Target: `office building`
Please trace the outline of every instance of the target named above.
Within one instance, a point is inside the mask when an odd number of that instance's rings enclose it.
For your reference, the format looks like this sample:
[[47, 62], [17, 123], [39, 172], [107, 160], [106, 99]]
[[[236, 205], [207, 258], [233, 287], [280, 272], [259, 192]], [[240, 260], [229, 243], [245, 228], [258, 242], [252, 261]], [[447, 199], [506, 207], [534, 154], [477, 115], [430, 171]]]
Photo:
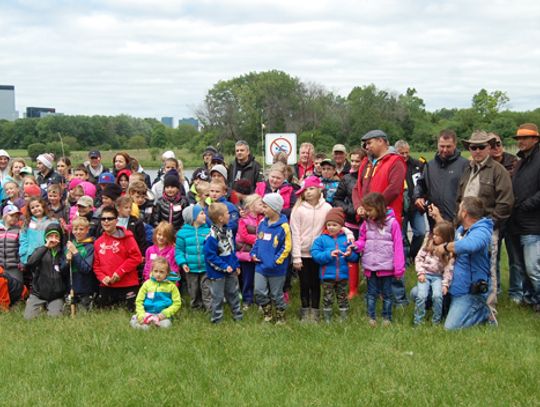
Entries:
[[15, 87], [11, 85], [0, 85], [0, 119], [12, 121], [18, 118], [18, 114], [15, 108]]

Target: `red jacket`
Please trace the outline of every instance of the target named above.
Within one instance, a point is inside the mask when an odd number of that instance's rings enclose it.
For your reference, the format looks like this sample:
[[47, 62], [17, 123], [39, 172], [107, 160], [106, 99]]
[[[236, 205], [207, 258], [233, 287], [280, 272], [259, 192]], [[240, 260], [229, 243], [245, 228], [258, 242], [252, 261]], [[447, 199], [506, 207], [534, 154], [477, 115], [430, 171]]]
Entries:
[[373, 163], [367, 157], [363, 159], [359, 171], [358, 181], [352, 192], [353, 203], [355, 210], [359, 207], [363, 196], [371, 192], [379, 192], [384, 196], [386, 205], [393, 209], [396, 218], [401, 225], [402, 221], [403, 199], [404, 185], [406, 173], [406, 165], [404, 160], [400, 155], [393, 153], [388, 153]]
[[94, 243], [94, 271], [99, 281], [101, 286], [106, 286], [101, 283], [106, 276], [110, 277], [116, 272], [121, 279], [117, 282], [108, 286], [114, 288], [135, 286], [139, 284], [138, 279], [137, 267], [142, 261], [142, 257], [136, 241], [131, 231], [127, 230], [122, 227], [117, 227], [117, 231], [112, 236], [104, 232]]

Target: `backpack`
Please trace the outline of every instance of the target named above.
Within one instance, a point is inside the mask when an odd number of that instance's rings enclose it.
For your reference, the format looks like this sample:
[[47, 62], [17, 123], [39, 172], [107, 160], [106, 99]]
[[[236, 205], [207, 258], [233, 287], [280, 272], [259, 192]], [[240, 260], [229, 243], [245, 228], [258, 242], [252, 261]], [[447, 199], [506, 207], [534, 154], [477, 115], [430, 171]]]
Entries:
[[7, 274], [5, 274], [3, 268], [0, 267], [0, 310], [7, 311], [11, 305], [20, 300], [25, 299], [28, 295], [28, 291], [26, 287], [21, 282]]

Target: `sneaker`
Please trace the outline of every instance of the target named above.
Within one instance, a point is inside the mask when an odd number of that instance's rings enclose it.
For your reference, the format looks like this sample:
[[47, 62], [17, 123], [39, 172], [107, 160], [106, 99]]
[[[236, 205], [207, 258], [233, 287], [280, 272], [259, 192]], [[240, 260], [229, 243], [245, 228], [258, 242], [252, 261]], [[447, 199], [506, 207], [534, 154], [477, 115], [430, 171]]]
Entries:
[[490, 306], [488, 306], [489, 309], [488, 324], [492, 326], [497, 327], [498, 326], [498, 322], [496, 316], [497, 312], [496, 309]]
[[377, 326], [377, 321], [374, 319], [369, 319], [368, 323], [370, 327], [374, 328], [375, 327]]
[[384, 319], [382, 323], [383, 328], [384, 327], [388, 327], [392, 325], [392, 322], [390, 320]]

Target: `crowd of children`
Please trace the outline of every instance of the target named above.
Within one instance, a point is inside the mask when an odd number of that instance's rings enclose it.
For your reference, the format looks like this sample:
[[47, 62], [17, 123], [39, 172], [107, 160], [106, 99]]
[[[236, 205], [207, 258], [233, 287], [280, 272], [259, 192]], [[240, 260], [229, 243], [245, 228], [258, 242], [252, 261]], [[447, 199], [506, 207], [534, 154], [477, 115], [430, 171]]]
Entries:
[[[11, 301], [0, 302], [5, 309], [14, 301], [27, 297], [24, 317], [31, 320], [45, 310], [50, 317], [63, 315], [65, 303], [76, 304], [79, 311], [90, 311], [94, 307], [124, 306], [134, 314], [130, 323], [133, 328], [168, 327], [181, 307], [181, 294], [189, 297], [190, 308], [207, 312], [214, 324], [224, 319], [224, 303], [230, 308], [234, 320], [239, 321], [251, 306], [260, 306], [263, 321], [284, 324], [292, 276], [299, 276], [301, 321], [319, 321], [322, 294], [322, 316], [326, 322], [332, 321], [336, 302], [341, 322], [347, 320], [349, 311], [349, 273], [360, 261], [367, 281], [367, 312], [369, 325], [376, 326], [376, 302], [382, 297], [382, 325], [392, 322], [392, 279], [403, 276], [405, 265], [401, 229], [392, 210], [387, 208], [382, 194], [370, 193], [361, 202], [366, 213], [359, 227], [346, 227], [347, 213], [332, 205], [340, 179], [331, 160], [319, 159], [321, 175], [309, 175], [296, 184], [287, 166], [278, 162], [269, 169], [266, 180], [252, 186], [239, 180], [231, 188], [227, 186], [227, 171], [221, 163], [195, 170], [191, 185], [183, 175], [181, 163], [168, 151], [153, 187], [143, 172], [130, 167], [131, 157], [125, 153], [115, 155], [112, 171], [95, 172], [83, 164], [71, 170], [66, 159], [59, 159], [58, 173], [39, 184], [23, 160], [12, 160], [12, 175], [2, 183], [0, 238], [0, 281]], [[419, 324], [424, 320], [427, 296], [432, 292], [433, 324], [441, 321], [442, 301], [452, 277], [452, 255], [434, 255], [433, 245], [453, 241], [453, 225], [440, 224], [428, 239], [417, 260], [418, 285], [414, 323]], [[49, 166], [50, 154], [41, 158]], [[94, 159], [100, 153], [94, 151], [89, 158]]]

